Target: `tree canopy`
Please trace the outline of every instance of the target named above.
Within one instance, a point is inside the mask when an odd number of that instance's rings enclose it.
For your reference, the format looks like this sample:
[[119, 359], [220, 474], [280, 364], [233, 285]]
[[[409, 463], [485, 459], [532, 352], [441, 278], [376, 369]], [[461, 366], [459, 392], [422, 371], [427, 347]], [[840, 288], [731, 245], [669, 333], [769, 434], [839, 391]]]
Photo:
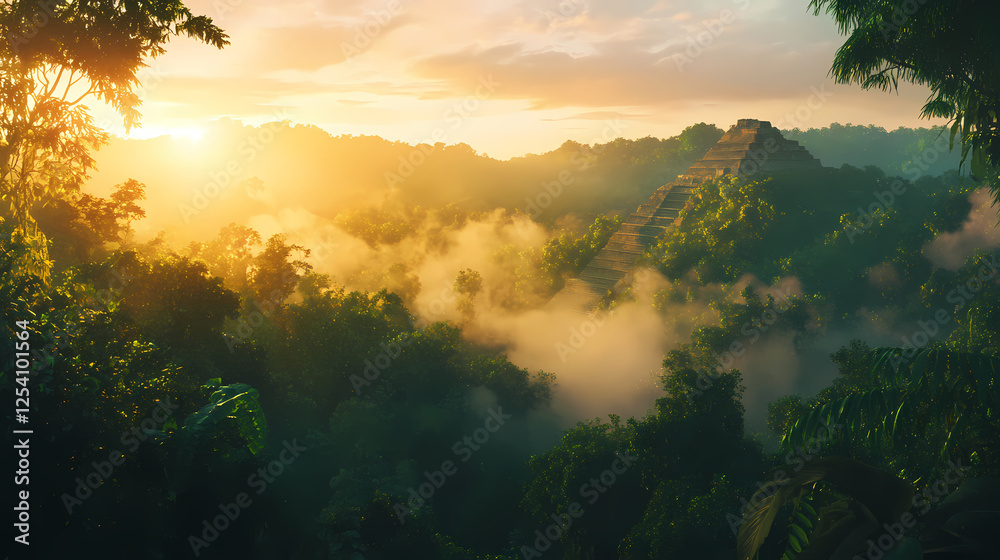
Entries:
[[78, 191], [94, 163], [91, 152], [106, 142], [109, 134], [95, 124], [84, 101], [90, 97], [108, 103], [122, 115], [126, 131], [139, 123], [141, 101], [134, 90], [139, 84], [138, 74], [148, 60], [165, 53], [165, 45], [172, 36], [188, 36], [221, 49], [229, 43], [227, 35], [207, 17], [195, 15], [179, 1], [118, 1], [46, 2], [16, 0], [0, 4], [0, 33], [5, 38], [0, 44], [0, 198], [7, 201], [19, 236], [23, 236], [32, 248], [33, 262], [24, 268], [48, 276], [47, 242], [32, 216], [32, 207], [39, 202]]
[[811, 0], [809, 6], [818, 14], [823, 10], [832, 15], [841, 30], [848, 38], [838, 51], [833, 62], [832, 73], [838, 82], [859, 84], [864, 89], [896, 89], [900, 80], [930, 86], [931, 94], [921, 113], [923, 117], [942, 117], [951, 119], [951, 141], [961, 140], [963, 160], [971, 157], [973, 175], [992, 181], [991, 189], [996, 199], [1000, 201], [1000, 184], [997, 180], [1000, 167], [1000, 39], [995, 30], [1000, 17], [1000, 5], [991, 0], [884, 0], [876, 2], [857, 0]]

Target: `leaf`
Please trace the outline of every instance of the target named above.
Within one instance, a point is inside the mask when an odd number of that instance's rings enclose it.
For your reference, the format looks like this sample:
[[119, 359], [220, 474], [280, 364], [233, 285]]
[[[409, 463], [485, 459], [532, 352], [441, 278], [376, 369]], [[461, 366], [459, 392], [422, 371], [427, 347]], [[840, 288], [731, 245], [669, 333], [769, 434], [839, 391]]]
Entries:
[[801, 553], [803, 548], [793, 533], [788, 536], [788, 542], [790, 547], [797, 553]]
[[183, 430], [187, 433], [192, 433], [199, 439], [212, 437], [221, 429], [224, 422], [235, 422], [239, 432], [251, 453], [256, 454], [265, 447], [267, 431], [267, 423], [258, 399], [258, 392], [247, 384], [234, 384], [220, 388], [210, 396], [211, 402], [198, 411], [188, 416], [185, 421]]
[[739, 528], [737, 549], [739, 558], [743, 560], [752, 560], [765, 541], [775, 517], [783, 503], [773, 503], [780, 490], [776, 494], [764, 497], [759, 503], [758, 507], [748, 512], [744, 517], [744, 522]]
[[818, 513], [813, 506], [806, 501], [801, 501], [800, 506], [810, 517], [815, 518], [819, 517]]
[[[945, 442], [941, 449], [940, 461], [944, 462], [950, 459], [950, 451], [956, 440], [965, 432], [966, 426], [968, 423], [968, 414], [960, 414], [949, 432]], [[955, 437], [957, 433], [959, 437]]]
[[920, 351], [916, 357], [910, 369], [911, 375], [910, 382], [915, 385], [920, 384], [929, 368], [928, 367], [931, 355], [931, 352], [925, 351]]
[[[805, 531], [798, 525], [793, 523], [790, 527], [790, 533], [797, 538], [799, 542], [804, 544], [808, 544], [809, 540]], [[796, 550], [796, 552], [801, 552], [801, 550]]]
[[820, 513], [820, 523], [812, 534], [810, 544], [796, 560], [828, 560], [832, 557], [850, 557], [850, 554], [863, 549], [866, 541], [880, 528], [864, 508], [851, 503], [847, 500], [841, 500], [822, 509]]
[[894, 414], [893, 424], [891, 430], [891, 437], [895, 438], [897, 433], [897, 429], [899, 426], [900, 420], [905, 405], [907, 404], [905, 400], [899, 406]]
[[[842, 457], [827, 457], [813, 461], [807, 465], [794, 477], [772, 494], [759, 499], [756, 494], [751, 503], [758, 502], [758, 506], [747, 514], [737, 537], [738, 559], [751, 560], [766, 540], [778, 511], [792, 497], [805, 491], [807, 487], [821, 481], [831, 483], [841, 492], [855, 499], [858, 507], [874, 518], [876, 528], [882, 523], [890, 523], [910, 508], [913, 492], [909, 484], [899, 478], [853, 459]], [[824, 521], [822, 514], [819, 520]]]

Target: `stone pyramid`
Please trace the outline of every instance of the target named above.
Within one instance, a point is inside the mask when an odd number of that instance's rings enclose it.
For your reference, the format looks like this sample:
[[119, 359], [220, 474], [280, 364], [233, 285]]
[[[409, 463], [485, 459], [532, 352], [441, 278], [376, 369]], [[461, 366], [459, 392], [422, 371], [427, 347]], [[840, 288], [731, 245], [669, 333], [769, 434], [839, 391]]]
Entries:
[[672, 183], [662, 186], [644, 203], [624, 221], [605, 246], [581, 272], [577, 278], [567, 279], [565, 287], [549, 302], [549, 307], [564, 306], [586, 313], [593, 311], [601, 301], [613, 291], [620, 289], [642, 254], [667, 227], [680, 222], [679, 216], [698, 184], [728, 174], [741, 176], [764, 175], [778, 171], [822, 168], [820, 162], [796, 142], [784, 139], [779, 130], [766, 121], [741, 119], [723, 135], [719, 142]]

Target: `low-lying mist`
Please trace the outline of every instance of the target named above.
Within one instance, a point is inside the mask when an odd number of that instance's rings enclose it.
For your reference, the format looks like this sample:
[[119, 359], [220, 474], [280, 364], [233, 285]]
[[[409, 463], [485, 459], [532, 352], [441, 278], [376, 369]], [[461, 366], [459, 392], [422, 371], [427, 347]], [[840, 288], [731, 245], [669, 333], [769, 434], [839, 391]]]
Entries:
[[[773, 296], [778, 311], [787, 299], [803, 296], [800, 280], [791, 276], [766, 281], [748, 275], [731, 284], [700, 285], [691, 278], [671, 281], [652, 269], [638, 274], [630, 296], [605, 309], [587, 314], [578, 309], [547, 305], [560, 283], [541, 271], [549, 241], [563, 234], [582, 235], [596, 213], [629, 212], [658, 185], [671, 179], [715, 142], [713, 129], [701, 124], [669, 140], [618, 141], [602, 146], [565, 145], [555, 152], [501, 162], [479, 155], [467, 146], [435, 146], [404, 174], [395, 165], [423, 149], [370, 137], [330, 137], [316, 128], [275, 124], [252, 128], [222, 121], [197, 146], [165, 138], [141, 141], [116, 141], [97, 158], [101, 168], [88, 185], [98, 195], [127, 176], [146, 183], [146, 218], [135, 224], [137, 242], [149, 241], [162, 231], [168, 244], [182, 253], [190, 243], [212, 240], [230, 223], [251, 227], [264, 239], [281, 233], [288, 243], [306, 249], [314, 272], [349, 290], [388, 290], [401, 296], [420, 324], [445, 320], [461, 325], [466, 339], [503, 352], [518, 366], [557, 374], [553, 408], [565, 425], [611, 414], [642, 417], [662, 395], [663, 359], [667, 352], [689, 343], [700, 328], [718, 324], [720, 303], [745, 303], [740, 293], [749, 285], [762, 297]], [[741, 352], [718, 355], [717, 365], [742, 372], [747, 429], [764, 431], [768, 403], [788, 393], [809, 395], [830, 384], [838, 372], [829, 355], [858, 337], [874, 344], [896, 344], [906, 328], [889, 327], [884, 317], [847, 328], [829, 326], [815, 317], [800, 328], [766, 329], [758, 323], [743, 325], [733, 343]], [[937, 266], [956, 269], [974, 247], [998, 246], [985, 191], [973, 196], [973, 210], [963, 230], [939, 235], [924, 251]], [[894, 281], [895, 269], [889, 264], [868, 271], [873, 285]], [[637, 165], [641, 155], [655, 155], [653, 164]], [[667, 297], [681, 289], [688, 294], [684, 298]], [[145, 157], [151, 151], [172, 157]]]

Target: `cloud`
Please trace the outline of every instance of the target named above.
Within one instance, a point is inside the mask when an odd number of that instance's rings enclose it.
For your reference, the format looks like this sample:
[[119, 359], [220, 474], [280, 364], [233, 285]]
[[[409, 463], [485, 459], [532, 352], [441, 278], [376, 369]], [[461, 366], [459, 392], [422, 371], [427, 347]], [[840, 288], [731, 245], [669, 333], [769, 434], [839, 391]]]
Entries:
[[630, 114], [614, 111], [589, 111], [591, 112], [579, 113], [564, 117], [558, 118], [543, 118], [542, 121], [554, 121], [577, 120], [596, 120], [601, 121], [624, 118], [628, 119], [641, 118], [647, 115], [635, 114]]
[[502, 84], [495, 93], [497, 98], [531, 100], [534, 109], [569, 107], [663, 107], [680, 106], [685, 102], [749, 102], [774, 99], [797, 100], [810, 86], [824, 82], [828, 61], [826, 52], [816, 47], [791, 51], [777, 44], [746, 43], [724, 35], [717, 41], [696, 49], [682, 38], [654, 52], [655, 40], [611, 40], [591, 44], [595, 52], [584, 56], [550, 50], [533, 52], [526, 43], [513, 43], [483, 48], [471, 45], [448, 53], [429, 56], [413, 64], [413, 72], [423, 78], [443, 81], [451, 85], [455, 93], [464, 89], [469, 81], [482, 74], [489, 74]]
[[399, 28], [412, 22], [412, 18], [404, 13], [397, 15], [388, 15], [377, 18], [373, 15], [346, 25], [312, 24], [282, 27], [251, 29], [244, 40], [253, 46], [246, 54], [242, 62], [245, 66], [245, 71], [255, 73], [283, 70], [293, 70], [311, 72], [327, 66], [343, 63], [349, 59], [377, 46], [380, 41]]
[[[265, 1], [235, 5], [206, 2], [203, 10], [231, 36], [232, 45], [220, 51], [191, 40], [176, 41], [154, 63], [161, 80], [148, 91], [143, 122], [156, 129], [198, 126], [196, 121], [231, 116], [256, 122], [274, 106], [287, 106], [296, 122], [316, 124], [336, 134], [378, 134], [397, 141], [419, 142], [448, 106], [472, 94], [480, 77], [490, 75], [502, 85], [449, 141], [464, 142], [495, 156], [508, 157], [555, 148], [567, 139], [586, 142], [594, 134], [580, 122], [601, 120], [584, 116], [615, 112], [627, 125], [629, 138], [674, 136], [694, 121], [712, 122], [724, 128], [745, 116], [775, 121], [806, 103], [812, 87], [830, 87], [827, 71], [842, 40], [833, 21], [771, 0], [657, 0], [498, 0], [490, 3], [451, 0], [429, 3], [400, 0], [395, 14], [387, 18], [390, 0], [314, 1]], [[834, 121], [877, 124], [890, 128], [922, 124], [917, 115], [928, 93], [925, 87], [902, 87], [898, 95], [862, 91], [854, 86], [835, 86], [835, 96], [803, 126], [824, 126]], [[120, 133], [120, 118], [105, 106], [94, 115], [113, 132]], [[356, 41], [371, 41], [346, 63], [343, 46]], [[737, 18], [719, 29], [717, 23], [727, 9]], [[540, 131], [525, 138], [525, 127]]]
[[950, 270], [958, 270], [976, 250], [991, 251], [1000, 247], [1000, 230], [997, 226], [997, 209], [993, 204], [993, 199], [988, 188], [984, 187], [971, 194], [969, 198], [972, 208], [966, 220], [958, 231], [940, 235], [924, 247], [923, 252], [934, 265]]

